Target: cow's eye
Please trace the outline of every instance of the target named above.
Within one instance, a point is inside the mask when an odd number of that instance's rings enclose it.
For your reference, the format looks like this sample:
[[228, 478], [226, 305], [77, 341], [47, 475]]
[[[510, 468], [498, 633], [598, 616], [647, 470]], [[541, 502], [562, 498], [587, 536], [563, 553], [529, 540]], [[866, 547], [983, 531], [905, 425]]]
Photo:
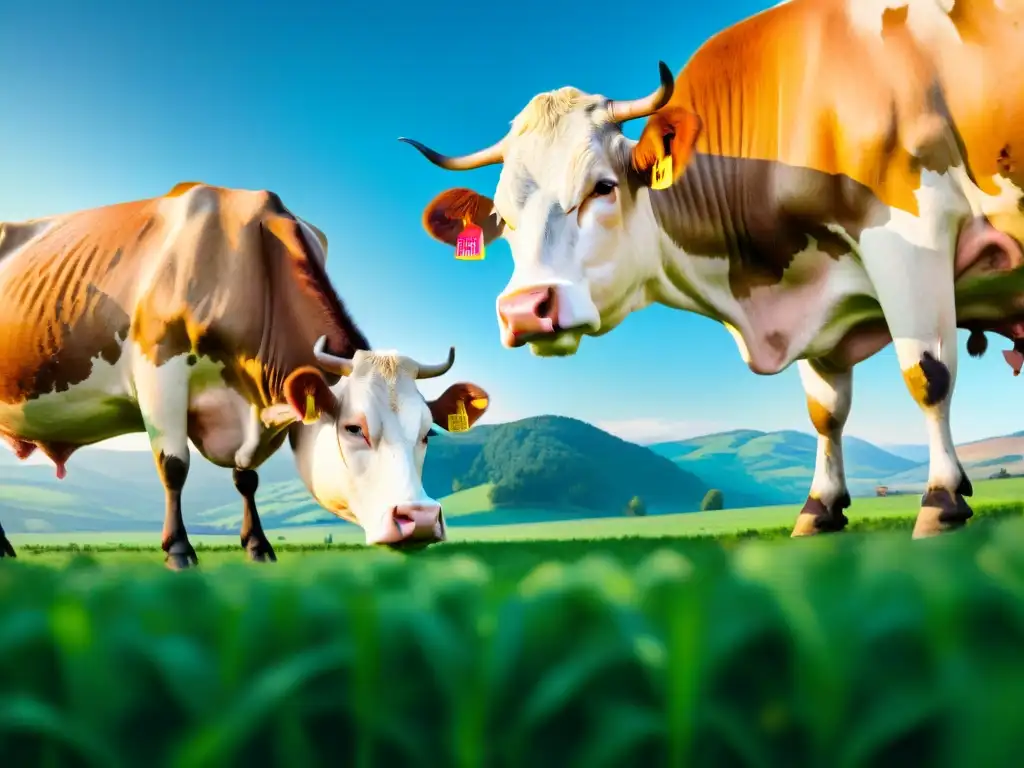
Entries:
[[615, 190], [617, 185], [614, 181], [608, 180], [601, 180], [596, 183], [594, 187], [593, 194], [596, 196], [606, 196], [611, 194]]
[[349, 424], [344, 426], [345, 431], [352, 435], [357, 436], [363, 436], [363, 431], [361, 426], [357, 424]]

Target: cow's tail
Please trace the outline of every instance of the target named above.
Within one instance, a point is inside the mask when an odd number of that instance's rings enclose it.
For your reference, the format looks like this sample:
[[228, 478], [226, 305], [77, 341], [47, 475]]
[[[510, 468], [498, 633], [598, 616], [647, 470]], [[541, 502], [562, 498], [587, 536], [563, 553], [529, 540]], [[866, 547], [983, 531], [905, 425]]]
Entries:
[[988, 346], [987, 338], [983, 330], [972, 330], [966, 344], [966, 348], [969, 355], [974, 358], [979, 358], [983, 356], [987, 350]]

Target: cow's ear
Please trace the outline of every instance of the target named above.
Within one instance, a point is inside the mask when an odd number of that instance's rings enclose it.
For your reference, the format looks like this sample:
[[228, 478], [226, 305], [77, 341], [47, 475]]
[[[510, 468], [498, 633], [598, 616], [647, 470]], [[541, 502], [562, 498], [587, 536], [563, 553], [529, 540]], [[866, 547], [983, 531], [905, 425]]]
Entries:
[[485, 246], [502, 234], [505, 224], [495, 210], [492, 199], [465, 188], [453, 188], [438, 194], [425, 208], [423, 216], [423, 226], [432, 237], [443, 243], [454, 246], [463, 228], [463, 222], [466, 217], [483, 230]]
[[699, 116], [682, 107], [666, 107], [650, 117], [632, 153], [632, 165], [647, 185], [651, 185], [653, 179], [652, 175], [656, 165], [666, 156], [666, 148], [672, 159], [672, 183], [681, 176], [692, 156], [696, 142], [701, 132], [703, 125]]
[[456, 425], [449, 423], [449, 416], [458, 416], [460, 412], [459, 405], [461, 403], [465, 410], [467, 421], [466, 428], [471, 427], [486, 411], [489, 405], [489, 396], [485, 390], [472, 383], [460, 382], [452, 385], [441, 395], [436, 399], [428, 403], [434, 423], [449, 431], [458, 431], [451, 428]]
[[[337, 402], [323, 374], [317, 369], [311, 366], [305, 366], [295, 370], [284, 382], [284, 391], [285, 403], [263, 410], [267, 417], [271, 408], [277, 408], [275, 421], [279, 423], [287, 419], [291, 422], [300, 421], [306, 424], [313, 424], [324, 414], [333, 415], [336, 410]], [[287, 406], [286, 412], [280, 406]]]

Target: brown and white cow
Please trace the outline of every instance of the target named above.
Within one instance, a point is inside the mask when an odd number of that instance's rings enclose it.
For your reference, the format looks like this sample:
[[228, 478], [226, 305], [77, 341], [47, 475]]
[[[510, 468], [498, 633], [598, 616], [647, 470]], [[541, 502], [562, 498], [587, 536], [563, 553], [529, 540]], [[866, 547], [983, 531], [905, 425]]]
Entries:
[[[957, 325], [973, 330], [968, 352], [981, 354], [986, 330], [1024, 338], [1024, 277], [1020, 243], [1024, 235], [1024, 100], [1016, 82], [1024, 68], [1024, 2], [1000, 0], [791, 0], [738, 23], [703, 43], [675, 80], [662, 63], [660, 87], [646, 98], [620, 102], [567, 87], [533, 97], [498, 144], [470, 155], [448, 158], [405, 138], [437, 166], [460, 171], [503, 162], [494, 200], [466, 189], [449, 190], [432, 201], [423, 222], [434, 238], [453, 244], [465, 213], [483, 227], [486, 240], [507, 239], [515, 262], [511, 280], [496, 302], [499, 327], [505, 346], [529, 345], [539, 355], [574, 354], [583, 336], [607, 334], [633, 312], [655, 303], [699, 313], [725, 324], [753, 372], [773, 375], [797, 361], [819, 447], [813, 483], [793, 535], [843, 529], [849, 502], [840, 441], [851, 403], [852, 367], [893, 341], [906, 386], [926, 417], [930, 449], [929, 480], [915, 528], [915, 537], [961, 526], [973, 514], [964, 499], [973, 490], [956, 455], [948, 416], [957, 368]], [[652, 173], [666, 155], [672, 159], [671, 187], [652, 189]], [[622, 122], [648, 117], [639, 142], [622, 135]], [[1024, 345], [1006, 358], [1019, 370]]]
[[[183, 183], [161, 197], [0, 226], [0, 433], [23, 459], [38, 448], [56, 464], [58, 477], [64, 477], [66, 461], [77, 448], [127, 433], [146, 431], [167, 496], [162, 545], [170, 567], [185, 567], [198, 562], [182, 518], [180, 498], [190, 464], [188, 440], [213, 464], [232, 469], [235, 486], [244, 499], [241, 541], [253, 560], [276, 559], [256, 511], [257, 467], [289, 438], [300, 476], [320, 505], [364, 528], [367, 543], [420, 546], [446, 538], [441, 506], [425, 493], [421, 480], [427, 437], [463, 404], [471, 425], [487, 410], [487, 392], [473, 384], [458, 383], [427, 404], [414, 381], [444, 375], [454, 364], [454, 348], [444, 363], [427, 366], [392, 352], [371, 352], [325, 274], [327, 243], [322, 232], [290, 213], [275, 194]], [[15, 553], [0, 527], [0, 557]]]

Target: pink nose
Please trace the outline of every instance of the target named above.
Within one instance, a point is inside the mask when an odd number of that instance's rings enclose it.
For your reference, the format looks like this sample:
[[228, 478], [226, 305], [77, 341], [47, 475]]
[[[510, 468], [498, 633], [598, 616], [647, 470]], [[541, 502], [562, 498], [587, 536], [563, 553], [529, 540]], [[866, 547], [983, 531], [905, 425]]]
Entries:
[[557, 290], [551, 286], [527, 289], [499, 297], [498, 303], [498, 313], [502, 326], [502, 344], [511, 348], [522, 346], [533, 335], [555, 332], [558, 328], [558, 299]]
[[444, 541], [446, 536], [441, 507], [438, 503], [408, 503], [397, 505], [392, 509], [391, 524], [381, 538], [371, 543], [384, 544], [397, 548], [409, 545], [425, 545]]

